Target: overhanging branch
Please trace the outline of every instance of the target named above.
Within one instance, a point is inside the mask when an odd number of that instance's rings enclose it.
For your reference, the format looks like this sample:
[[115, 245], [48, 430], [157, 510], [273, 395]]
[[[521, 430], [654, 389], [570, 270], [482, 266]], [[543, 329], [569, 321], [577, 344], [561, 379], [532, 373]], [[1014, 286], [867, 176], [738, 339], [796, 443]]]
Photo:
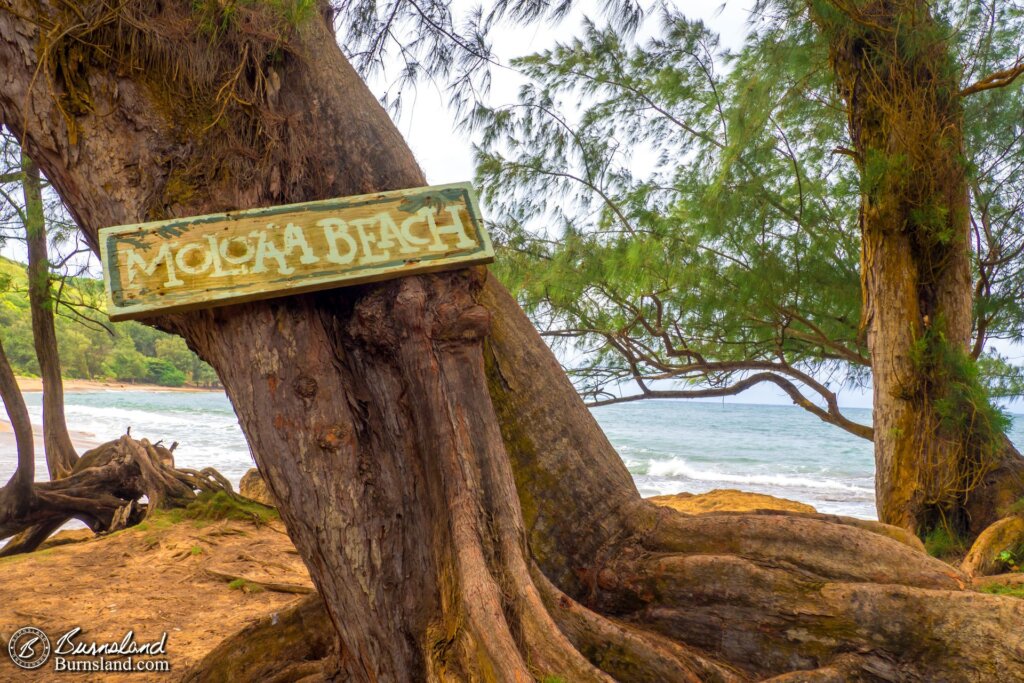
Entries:
[[873, 440], [873, 428], [853, 421], [844, 416], [832, 401], [827, 410], [810, 401], [793, 382], [779, 375], [769, 372], [762, 372], [750, 376], [728, 386], [689, 390], [644, 390], [641, 394], [603, 399], [587, 403], [588, 408], [651, 399], [681, 399], [712, 398], [736, 395], [758, 384], [767, 382], [774, 384], [780, 388], [798, 405], [828, 423], [837, 426], [854, 435], [869, 440]]
[[983, 91], [1009, 86], [1022, 74], [1024, 74], [1024, 63], [1019, 58], [1017, 62], [1013, 67], [993, 73], [981, 79], [972, 85], [966, 88], [959, 93], [962, 98]]

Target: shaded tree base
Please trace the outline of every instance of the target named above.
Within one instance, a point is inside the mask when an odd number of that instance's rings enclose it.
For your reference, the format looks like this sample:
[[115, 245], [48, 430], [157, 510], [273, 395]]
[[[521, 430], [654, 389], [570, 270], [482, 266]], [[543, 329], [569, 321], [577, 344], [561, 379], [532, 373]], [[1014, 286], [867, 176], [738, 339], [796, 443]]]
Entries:
[[212, 683], [222, 681], [281, 683], [330, 680], [334, 675], [337, 665], [332, 626], [319, 594], [311, 594], [289, 609], [266, 617], [224, 640], [182, 677], [183, 683]]

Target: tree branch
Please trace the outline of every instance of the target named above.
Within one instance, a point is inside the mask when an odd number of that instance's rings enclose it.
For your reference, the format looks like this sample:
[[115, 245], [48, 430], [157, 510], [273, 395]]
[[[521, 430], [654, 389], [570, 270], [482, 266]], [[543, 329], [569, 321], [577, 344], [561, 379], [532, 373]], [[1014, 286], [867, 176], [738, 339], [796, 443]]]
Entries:
[[1007, 69], [995, 72], [981, 79], [972, 85], [966, 88], [959, 93], [960, 97], [964, 97], [984, 91], [1008, 86], [1014, 82], [1021, 74], [1024, 74], [1024, 62], [1019, 59], [1014, 66]]
[[587, 403], [590, 408], [649, 399], [679, 399], [712, 398], [736, 395], [758, 384], [766, 382], [774, 384], [780, 388], [798, 405], [828, 423], [837, 426], [854, 435], [869, 440], [873, 440], [873, 428], [853, 421], [842, 415], [837, 406], [833, 404], [826, 410], [815, 404], [803, 395], [797, 386], [787, 379], [773, 373], [765, 372], [752, 375], [729, 386], [690, 390], [644, 390], [641, 394], [603, 399]]

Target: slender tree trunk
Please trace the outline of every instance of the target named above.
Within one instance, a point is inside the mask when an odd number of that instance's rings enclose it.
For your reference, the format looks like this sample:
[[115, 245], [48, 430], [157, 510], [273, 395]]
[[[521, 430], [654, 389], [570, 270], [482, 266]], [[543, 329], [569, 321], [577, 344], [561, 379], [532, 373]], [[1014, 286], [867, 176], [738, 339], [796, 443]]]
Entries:
[[58, 479], [69, 475], [78, 459], [66, 425], [63, 386], [54, 319], [56, 302], [51, 291], [47, 239], [40, 172], [35, 164], [23, 153], [22, 161], [28, 255], [28, 281], [34, 345], [41, 373], [43, 389], [43, 428], [44, 446], [50, 479]]
[[33, 432], [28, 410], [1, 342], [0, 345], [0, 395], [13, 430], [17, 448], [17, 467], [11, 478], [3, 490], [7, 492], [6, 497], [0, 495], [0, 516], [22, 514], [31, 501], [35, 470]]
[[[979, 680], [998, 671], [1024, 674], [1023, 639], [1011, 626], [1024, 618], [1024, 607], [1007, 599], [963, 593], [960, 574], [915, 550], [897, 530], [829, 517], [764, 515], [687, 517], [646, 504], [539, 336], [501, 286], [477, 268], [154, 319], [179, 334], [219, 372], [258, 463], [337, 632], [339, 680], [526, 680], [551, 676], [568, 680], [742, 680], [854, 658], [851, 671], [877, 670], [890, 660], [919, 679], [952, 669], [959, 680]], [[338, 50], [328, 15], [289, 29], [261, 25], [270, 2], [235, 7], [249, 15], [211, 42], [193, 33], [193, 3], [79, 3], [66, 14], [61, 3], [0, 0], [0, 111], [62, 195], [90, 239], [105, 225], [418, 186], [425, 180], [390, 120]]]
[[864, 297], [863, 321], [872, 358], [877, 502], [880, 520], [924, 534], [937, 526], [975, 535], [1006, 511], [1005, 507], [1024, 492], [1019, 456], [1002, 434], [998, 417], [980, 386], [970, 351], [972, 327], [972, 283], [969, 230], [969, 204], [959, 76], [944, 28], [934, 20], [928, 3], [921, 0], [877, 0], [840, 9], [838, 3], [811, 2], [812, 12], [830, 43], [832, 64], [849, 113], [849, 129], [864, 186], [860, 214], [862, 237], [861, 269]]

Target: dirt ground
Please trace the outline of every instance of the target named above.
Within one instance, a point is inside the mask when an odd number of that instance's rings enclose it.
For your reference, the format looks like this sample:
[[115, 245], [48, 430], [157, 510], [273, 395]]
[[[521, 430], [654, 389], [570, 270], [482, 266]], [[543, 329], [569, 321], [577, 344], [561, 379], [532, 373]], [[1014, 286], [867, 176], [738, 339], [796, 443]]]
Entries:
[[[220, 642], [256, 620], [287, 608], [313, 589], [307, 572], [276, 515], [261, 523], [232, 520], [210, 521], [174, 518], [171, 513], [158, 513], [157, 517], [125, 531], [98, 538], [86, 530], [65, 531], [55, 537], [57, 544], [28, 555], [0, 559], [0, 683], [27, 681], [175, 681]], [[56, 672], [55, 651], [41, 668], [30, 672], [16, 668], [8, 654], [7, 644], [14, 631], [30, 625], [45, 631], [55, 649], [59, 637], [77, 626], [82, 629], [75, 642], [120, 642], [128, 630], [133, 630], [137, 644], [157, 640], [166, 632], [170, 672], [142, 673]], [[714, 491], [701, 495], [681, 494], [653, 499], [661, 505], [686, 507], [688, 512], [718, 512], [731, 509], [812, 508], [790, 501], [734, 491]], [[96, 661], [89, 657], [70, 658]]]
[[[61, 533], [59, 539], [87, 539], [0, 561], [0, 681], [174, 681], [222, 640], [256, 620], [284, 609], [312, 590], [312, 584], [280, 521], [259, 524], [229, 520], [210, 522], [188, 519], [176, 522], [161, 517], [125, 531], [95, 539], [86, 529]], [[76, 626], [83, 630], [74, 640], [79, 643], [121, 641], [129, 629], [134, 631], [137, 644], [157, 640], [167, 631], [167, 657], [170, 673], [56, 673], [54, 655], [38, 670], [24, 671], [15, 667], [8, 655], [8, 641], [17, 629], [27, 626], [41, 628], [55, 647], [59, 637]]]

